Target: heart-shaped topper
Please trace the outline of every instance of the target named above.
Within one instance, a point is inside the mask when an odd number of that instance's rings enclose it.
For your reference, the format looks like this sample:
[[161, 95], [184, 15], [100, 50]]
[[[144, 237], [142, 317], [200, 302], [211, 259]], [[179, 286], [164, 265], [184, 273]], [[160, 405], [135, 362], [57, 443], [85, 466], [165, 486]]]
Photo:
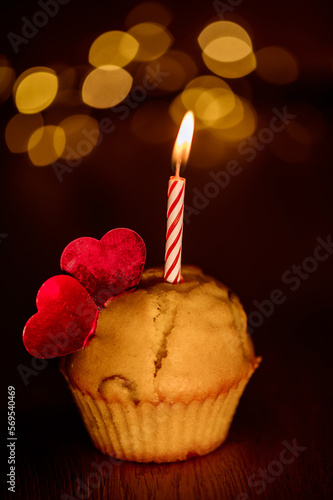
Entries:
[[61, 269], [75, 277], [86, 289], [95, 300], [96, 304], [101, 307], [111, 298], [138, 285], [143, 271], [146, 257], [146, 247], [141, 237], [134, 231], [124, 228], [118, 228], [110, 231], [104, 235], [100, 241], [90, 237], [79, 238], [71, 242], [64, 250], [61, 257]]
[[47, 280], [41, 287], [37, 295], [36, 301], [38, 312], [27, 321], [23, 334], [23, 342], [29, 353], [38, 358], [51, 358], [68, 354], [83, 348], [92, 337], [95, 331], [98, 310], [96, 304], [81, 284], [70, 276], [58, 275]]

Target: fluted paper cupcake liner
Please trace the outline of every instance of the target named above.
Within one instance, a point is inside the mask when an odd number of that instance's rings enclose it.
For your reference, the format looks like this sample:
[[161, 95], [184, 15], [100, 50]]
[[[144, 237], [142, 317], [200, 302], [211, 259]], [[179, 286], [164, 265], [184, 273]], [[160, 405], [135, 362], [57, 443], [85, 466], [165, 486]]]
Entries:
[[215, 398], [208, 398], [203, 401], [195, 400], [188, 404], [178, 403], [171, 404], [164, 402], [153, 404], [146, 402], [136, 404], [109, 403], [101, 399], [95, 399], [91, 396], [83, 393], [78, 389], [70, 385], [72, 391], [88, 432], [95, 446], [105, 454], [110, 455], [119, 459], [141, 462], [167, 462], [185, 460], [190, 457], [207, 454], [215, 449], [226, 439], [232, 419], [248, 379], [244, 379], [226, 393], [222, 393]]

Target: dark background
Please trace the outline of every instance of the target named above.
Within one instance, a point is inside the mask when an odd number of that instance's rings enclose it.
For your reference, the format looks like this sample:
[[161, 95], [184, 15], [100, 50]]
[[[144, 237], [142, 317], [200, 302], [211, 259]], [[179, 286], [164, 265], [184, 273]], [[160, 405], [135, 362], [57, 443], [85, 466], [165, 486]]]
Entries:
[[[299, 78], [289, 85], [276, 85], [263, 82], [255, 72], [238, 80], [227, 80], [233, 89], [251, 100], [258, 115], [257, 132], [268, 124], [273, 108], [287, 108], [306, 129], [309, 139], [303, 143], [288, 142], [284, 132], [249, 163], [233, 149], [228, 149], [219, 163], [201, 168], [189, 163], [186, 170], [186, 204], [192, 205], [194, 188], [203, 191], [211, 173], [223, 170], [228, 159], [236, 158], [244, 170], [184, 227], [183, 263], [195, 264], [229, 285], [239, 295], [248, 314], [257, 309], [253, 301], [267, 300], [274, 289], [281, 289], [286, 298], [252, 333], [257, 353], [263, 356], [263, 362], [243, 396], [226, 445], [207, 457], [168, 466], [121, 465], [103, 487], [92, 489], [91, 498], [155, 498], [205, 498], [235, 498], [243, 490], [251, 498], [332, 498], [331, 463], [332, 342], [333, 255], [323, 262], [293, 291], [282, 280], [283, 273], [312, 256], [319, 236], [325, 240], [332, 233], [332, 105], [333, 47], [330, 2], [278, 1], [270, 2], [243, 0], [226, 19], [242, 23], [249, 30], [255, 51], [270, 45], [280, 45], [292, 51], [299, 65]], [[114, 227], [129, 227], [142, 235], [147, 247], [147, 266], [163, 265], [167, 180], [171, 173], [170, 158], [177, 127], [166, 115], [167, 107], [178, 92], [150, 95], [148, 101], [156, 104], [156, 123], [165, 139], [156, 144], [145, 143], [131, 131], [132, 114], [121, 122], [110, 109], [90, 111], [98, 121], [108, 116], [117, 126], [72, 173], [65, 174], [60, 184], [51, 166], [34, 168], [25, 154], [14, 155], [7, 148], [4, 137], [6, 124], [17, 111], [11, 97], [1, 105], [0, 145], [1, 151], [1, 232], [0, 255], [2, 298], [2, 381], [4, 385], [1, 400], [5, 425], [6, 389], [9, 384], [16, 387], [18, 484], [17, 498], [59, 498], [66, 492], [74, 494], [74, 477], [83, 477], [91, 471], [91, 457], [100, 462], [104, 457], [92, 449], [54, 360], [36, 375], [30, 375], [27, 387], [16, 369], [20, 365], [32, 368], [32, 359], [22, 346], [21, 333], [26, 320], [35, 312], [35, 295], [43, 281], [60, 272], [59, 261], [62, 250], [72, 240], [81, 236], [100, 237]], [[0, 4], [1, 51], [10, 60], [17, 75], [33, 66], [87, 66], [87, 54], [92, 41], [105, 30], [124, 29], [125, 18], [136, 2], [71, 1], [15, 55], [7, 38], [8, 31], [19, 33], [23, 16], [30, 17], [40, 7], [33, 1]], [[175, 38], [172, 48], [186, 52], [197, 64], [199, 74], [209, 74], [202, 61], [197, 36], [208, 23], [218, 19], [212, 3], [201, 0], [186, 4], [173, 1], [166, 3], [173, 16], [169, 29]], [[308, 449], [260, 494], [246, 483], [249, 475], [278, 457], [284, 440], [294, 439]], [[197, 150], [206, 147], [197, 134]]]

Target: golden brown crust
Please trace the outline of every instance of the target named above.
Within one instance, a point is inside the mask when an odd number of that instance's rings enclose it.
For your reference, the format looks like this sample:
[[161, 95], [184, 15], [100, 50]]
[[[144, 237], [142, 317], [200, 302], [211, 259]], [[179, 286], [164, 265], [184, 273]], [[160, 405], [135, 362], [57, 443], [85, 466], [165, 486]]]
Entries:
[[155, 404], [162, 401], [172, 404], [176, 402], [187, 404], [195, 400], [200, 401], [228, 391], [242, 380], [248, 379], [261, 361], [255, 356], [252, 342], [246, 331], [246, 316], [238, 298], [225, 286], [193, 266], [183, 266], [182, 271], [184, 282], [177, 285], [163, 283], [163, 268], [155, 268], [145, 271], [138, 289], [118, 296], [110, 301], [101, 311], [98, 319], [96, 335], [86, 348], [71, 355], [62, 364], [61, 370], [74, 387], [79, 388], [83, 394], [91, 394], [93, 398], [111, 402], [140, 405], [144, 402]]

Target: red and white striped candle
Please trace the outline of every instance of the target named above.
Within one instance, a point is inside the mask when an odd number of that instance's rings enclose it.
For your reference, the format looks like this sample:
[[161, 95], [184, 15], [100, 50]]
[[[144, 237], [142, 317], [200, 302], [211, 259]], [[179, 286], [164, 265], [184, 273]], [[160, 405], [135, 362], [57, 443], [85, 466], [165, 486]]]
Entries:
[[180, 127], [172, 154], [172, 162], [175, 167], [175, 175], [170, 177], [168, 186], [167, 223], [164, 276], [164, 281], [175, 284], [181, 282], [181, 256], [182, 246], [183, 224], [185, 185], [186, 181], [184, 177], [180, 177], [180, 168], [186, 164], [189, 156], [194, 129], [194, 114], [190, 111], [185, 114]]

